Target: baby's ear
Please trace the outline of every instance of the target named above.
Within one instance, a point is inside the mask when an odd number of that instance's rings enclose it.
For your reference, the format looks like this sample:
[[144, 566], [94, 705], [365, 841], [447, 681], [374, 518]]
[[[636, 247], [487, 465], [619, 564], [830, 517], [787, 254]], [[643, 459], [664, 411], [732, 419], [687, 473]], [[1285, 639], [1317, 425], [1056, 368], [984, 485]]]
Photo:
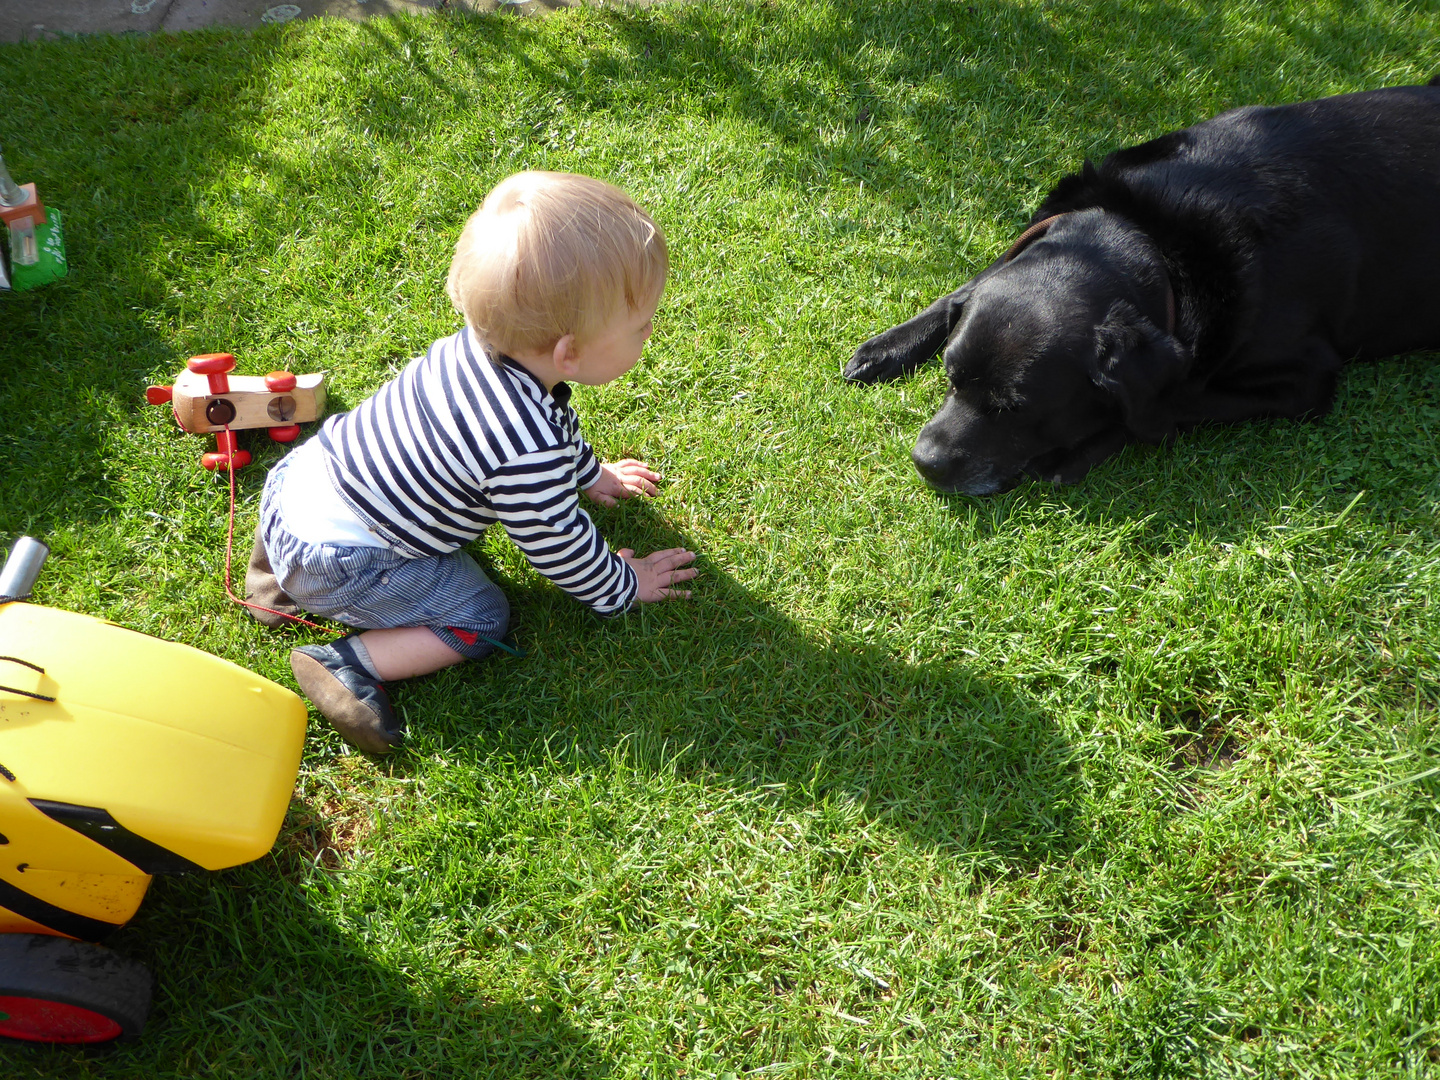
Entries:
[[552, 355], [556, 368], [568, 377], [573, 376], [574, 372], [569, 369], [575, 366], [578, 355], [575, 345], [575, 339], [573, 334], [566, 334], [557, 341], [554, 347]]

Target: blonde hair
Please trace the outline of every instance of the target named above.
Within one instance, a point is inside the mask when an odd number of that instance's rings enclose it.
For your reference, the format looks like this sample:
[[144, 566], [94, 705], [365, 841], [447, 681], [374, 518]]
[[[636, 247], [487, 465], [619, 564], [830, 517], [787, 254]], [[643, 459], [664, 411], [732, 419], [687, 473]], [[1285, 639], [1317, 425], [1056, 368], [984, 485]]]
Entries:
[[515, 174], [498, 184], [467, 222], [455, 248], [446, 288], [453, 304], [480, 338], [501, 351], [547, 349], [568, 333], [582, 343], [590, 339], [620, 313], [622, 301], [632, 313], [661, 296], [668, 270], [668, 251], [662, 230], [626, 193], [607, 183], [578, 174], [529, 171]]

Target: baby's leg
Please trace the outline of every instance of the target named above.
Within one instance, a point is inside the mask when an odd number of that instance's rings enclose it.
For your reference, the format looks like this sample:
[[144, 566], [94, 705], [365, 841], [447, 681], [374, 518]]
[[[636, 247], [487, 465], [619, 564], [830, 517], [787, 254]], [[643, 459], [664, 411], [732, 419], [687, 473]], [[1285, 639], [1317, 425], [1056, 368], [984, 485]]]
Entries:
[[430, 628], [424, 626], [368, 630], [357, 636], [364, 646], [379, 678], [384, 681], [404, 679], [430, 673], [464, 661], [467, 657], [449, 646]]
[[288, 592], [310, 610], [364, 630], [332, 644], [303, 646], [292, 651], [290, 664], [302, 689], [349, 742], [373, 753], [385, 753], [401, 742], [404, 724], [392, 709], [383, 682], [428, 673], [472, 657], [485, 656], [508, 628], [509, 602], [469, 555], [458, 551], [443, 556], [409, 559], [387, 549], [318, 545], [307, 549], [280, 577]]
[[508, 630], [510, 607], [504, 595], [469, 554], [459, 551], [433, 558], [409, 560], [383, 576], [387, 605], [372, 604], [362, 625], [370, 628], [361, 636], [383, 678], [394, 679], [427, 673], [469, 659], [480, 659], [492, 652]]
[[[439, 556], [408, 558], [388, 549], [325, 544], [300, 546], [295, 556], [276, 566], [280, 586], [307, 610], [364, 631], [367, 649], [372, 639], [388, 654], [387, 641], [394, 636], [396, 661], [410, 667], [425, 662], [420, 655], [401, 661], [398, 652], [431, 654], [431, 666], [410, 671], [417, 675], [466, 658], [477, 659], [489, 654], [508, 629], [509, 603], [503, 594], [468, 553], [458, 551]], [[425, 632], [456, 654], [431, 653]]]
[[470, 557], [462, 552], [449, 557], [470, 564], [459, 567], [448, 584], [444, 604], [425, 603], [416, 619], [423, 617], [429, 625], [367, 630], [359, 635], [381, 680], [397, 680], [427, 674], [469, 659], [480, 659], [492, 652], [508, 630], [509, 602]]

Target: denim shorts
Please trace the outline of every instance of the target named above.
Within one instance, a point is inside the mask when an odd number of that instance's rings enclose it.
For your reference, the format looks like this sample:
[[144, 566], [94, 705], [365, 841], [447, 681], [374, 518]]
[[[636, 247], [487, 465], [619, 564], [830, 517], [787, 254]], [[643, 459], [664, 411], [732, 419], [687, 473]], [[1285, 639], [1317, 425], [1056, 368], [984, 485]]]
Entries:
[[261, 503], [257, 537], [263, 544], [280, 588], [303, 610], [364, 630], [425, 626], [454, 651], [475, 659], [489, 654], [508, 629], [510, 608], [506, 598], [470, 555], [462, 551], [413, 559], [384, 547], [329, 543], [306, 543], [286, 530], [278, 496], [286, 462], [283, 458], [267, 479]]

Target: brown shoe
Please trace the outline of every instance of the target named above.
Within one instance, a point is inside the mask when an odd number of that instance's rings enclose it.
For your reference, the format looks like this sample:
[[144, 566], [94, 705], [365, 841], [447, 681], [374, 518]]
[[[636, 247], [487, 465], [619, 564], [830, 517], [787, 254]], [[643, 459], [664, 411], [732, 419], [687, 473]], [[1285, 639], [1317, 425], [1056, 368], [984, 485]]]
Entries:
[[257, 534], [250, 558], [245, 580], [246, 596], [250, 602], [273, 610], [263, 611], [252, 608], [245, 609], [259, 622], [267, 627], [278, 627], [291, 622], [284, 615], [299, 616], [299, 606], [282, 591], [269, 563], [268, 555], [260, 539], [257, 527]]
[[298, 684], [307, 697], [348, 742], [360, 749], [376, 755], [389, 753], [403, 741], [403, 724], [394, 712], [383, 684], [352, 664], [337, 649], [346, 639], [334, 645], [314, 645], [298, 647], [290, 653], [290, 663]]

